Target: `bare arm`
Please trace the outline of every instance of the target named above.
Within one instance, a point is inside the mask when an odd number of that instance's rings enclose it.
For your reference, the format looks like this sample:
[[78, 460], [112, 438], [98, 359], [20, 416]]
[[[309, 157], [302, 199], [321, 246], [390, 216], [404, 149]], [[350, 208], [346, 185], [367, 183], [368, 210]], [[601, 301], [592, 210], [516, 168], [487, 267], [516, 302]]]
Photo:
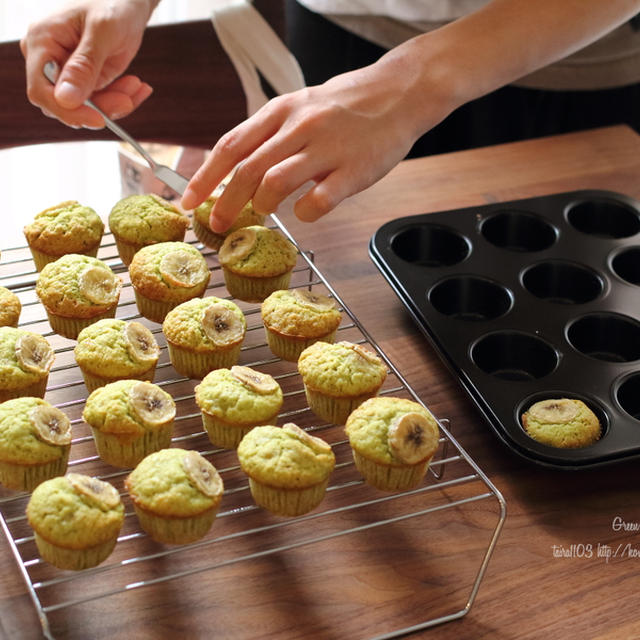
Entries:
[[330, 211], [343, 199], [374, 184], [405, 156], [414, 141], [461, 105], [582, 48], [640, 12], [640, 0], [494, 0], [481, 9], [438, 30], [416, 37], [393, 49], [369, 67], [335, 77], [324, 84], [276, 98], [243, 123], [223, 136], [192, 180], [182, 202], [185, 208], [195, 208], [238, 163], [238, 170], [213, 209], [210, 222], [213, 229], [221, 232], [231, 224], [241, 207], [251, 198], [257, 211], [271, 212], [292, 192], [311, 181], [311, 185], [295, 204], [295, 214], [302, 220], [313, 221]]

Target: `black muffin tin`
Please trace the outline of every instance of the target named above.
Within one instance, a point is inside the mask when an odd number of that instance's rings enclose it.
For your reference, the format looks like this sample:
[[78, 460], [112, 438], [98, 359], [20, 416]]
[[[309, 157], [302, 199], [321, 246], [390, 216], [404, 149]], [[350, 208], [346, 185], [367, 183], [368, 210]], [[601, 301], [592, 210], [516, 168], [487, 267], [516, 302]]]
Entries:
[[[404, 217], [383, 225], [370, 239], [370, 256], [498, 436], [514, 451], [533, 462], [562, 469], [585, 468], [640, 456], [640, 202], [621, 194], [607, 191], [585, 190], [455, 210]], [[521, 426], [520, 415], [537, 400], [560, 397], [581, 398], [599, 416], [603, 433], [598, 443], [578, 449], [562, 449], [543, 445], [530, 438]]]

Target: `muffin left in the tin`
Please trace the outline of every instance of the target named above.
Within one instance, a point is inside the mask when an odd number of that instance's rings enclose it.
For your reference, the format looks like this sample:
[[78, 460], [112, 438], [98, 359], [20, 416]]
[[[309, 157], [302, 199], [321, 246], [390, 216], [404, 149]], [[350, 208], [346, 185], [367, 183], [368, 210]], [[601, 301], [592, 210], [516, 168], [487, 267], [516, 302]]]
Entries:
[[91, 391], [110, 382], [123, 379], [133, 379], [153, 381], [160, 351], [154, 336], [148, 328], [139, 322], [109, 318], [97, 321], [80, 332], [74, 351], [75, 358], [83, 375], [87, 389]]
[[98, 215], [92, 208], [85, 206], [74, 200], [70, 200], [51, 207], [37, 214], [32, 222], [24, 227], [24, 234], [33, 257], [37, 270], [41, 271], [45, 265], [56, 260], [63, 255], [70, 253], [83, 254], [96, 257], [104, 231], [104, 224]]
[[219, 508], [224, 488], [222, 479], [213, 465], [195, 450], [171, 448], [150, 455], [140, 462], [125, 480], [125, 486], [129, 494], [142, 529], [157, 542], [169, 544], [185, 544], [202, 538], [211, 528]]
[[61, 569], [81, 570], [99, 565], [112, 553], [124, 520], [124, 508], [118, 492], [110, 483], [82, 474], [70, 473], [43, 482], [35, 489], [29, 500], [26, 511], [28, 522], [34, 532], [37, 547], [42, 559]]
[[148, 382], [135, 380], [123, 380], [110, 383], [93, 391], [87, 399], [82, 417], [92, 430], [97, 451], [102, 460], [116, 467], [133, 467], [148, 454], [170, 446], [176, 412], [175, 402], [169, 394], [156, 385]]
[[46, 310], [50, 325], [55, 332], [70, 339], [76, 339], [82, 329], [100, 319], [115, 316], [121, 289], [121, 280], [106, 263], [93, 257], [77, 254], [68, 254], [45, 266], [39, 275], [36, 286], [36, 293]]
[[59, 409], [39, 398], [31, 397], [24, 397], [10, 400], [0, 404], [0, 485], [16, 490], [31, 491], [41, 482], [65, 474], [71, 445], [71, 426], [68, 417]]
[[54, 351], [46, 338], [38, 334], [18, 328], [8, 327], [0, 327], [0, 402], [19, 397], [30, 396], [43, 398], [45, 394], [49, 373], [55, 357]]
[[168, 312], [183, 302], [203, 295], [210, 279], [210, 271], [204, 258], [198, 249], [187, 243], [181, 242], [164, 242], [144, 247], [136, 253], [129, 267], [129, 272], [138, 308], [141, 314], [149, 320], [162, 323]]

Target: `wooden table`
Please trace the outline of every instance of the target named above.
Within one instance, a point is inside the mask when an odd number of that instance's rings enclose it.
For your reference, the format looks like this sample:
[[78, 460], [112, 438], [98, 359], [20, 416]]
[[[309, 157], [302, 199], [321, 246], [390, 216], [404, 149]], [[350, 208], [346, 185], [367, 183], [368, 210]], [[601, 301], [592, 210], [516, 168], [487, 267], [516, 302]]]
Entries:
[[[615, 639], [640, 637], [638, 574], [640, 559], [640, 535], [615, 524], [621, 523], [640, 529], [637, 462], [580, 472], [559, 472], [531, 465], [507, 450], [490, 430], [421, 334], [368, 256], [368, 240], [382, 223], [400, 216], [490, 203], [577, 189], [611, 189], [640, 199], [640, 137], [624, 126], [402, 162], [374, 187], [342, 204], [335, 212], [313, 225], [302, 224], [285, 212], [282, 220], [303, 247], [314, 250], [316, 264], [435, 415], [451, 420], [451, 431], [507, 499], [507, 520], [473, 606], [467, 616], [414, 635], [442, 640], [466, 638], [500, 640], [546, 638]], [[361, 611], [357, 615], [343, 598], [351, 597], [373, 616], [379, 606], [391, 616], [413, 597], [403, 592], [414, 578], [402, 563], [403, 553], [431, 538], [431, 554], [451, 557], [452, 570], [463, 567], [465, 556], [483, 549], [496, 515], [479, 509], [466, 514], [463, 527], [452, 513], [436, 532], [424, 524], [395, 529], [393, 537], [371, 535], [369, 542], [377, 551], [360, 557], [352, 545], [319, 549], [321, 561], [300, 553], [257, 560], [256, 566], [236, 565], [217, 577], [199, 573], [190, 583], [175, 588], [149, 587], [143, 597], [121, 598], [115, 610], [97, 600], [83, 619], [80, 614], [58, 624], [56, 637], [93, 638], [237, 637], [260, 638], [366, 638], [380, 632]], [[0, 631], [8, 638], [38, 638], [42, 633], [17, 568], [3, 539], [0, 543]], [[557, 557], [557, 549], [573, 545], [593, 545], [593, 557]], [[622, 550], [616, 558], [596, 557], [597, 544]], [[473, 574], [463, 568], [464, 589], [447, 588], [448, 595], [466, 594]], [[308, 588], [304, 576], [318, 573], [328, 588]], [[427, 590], [441, 587], [422, 573], [416, 578]], [[234, 611], [249, 621], [240, 630], [233, 625]], [[398, 575], [383, 561], [389, 557], [398, 559]], [[474, 527], [481, 542], [473, 545]]]

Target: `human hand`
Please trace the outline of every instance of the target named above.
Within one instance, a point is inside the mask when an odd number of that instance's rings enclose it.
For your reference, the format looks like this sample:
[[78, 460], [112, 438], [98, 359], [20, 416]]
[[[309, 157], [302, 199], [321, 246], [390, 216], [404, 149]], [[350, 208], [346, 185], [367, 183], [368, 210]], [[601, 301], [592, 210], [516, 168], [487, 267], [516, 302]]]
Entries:
[[313, 221], [330, 211], [345, 198], [368, 187], [379, 179], [404, 157], [425, 126], [432, 126], [446, 115], [434, 99], [430, 112], [423, 112], [424, 100], [414, 98], [417, 76], [402, 66], [401, 55], [391, 54], [375, 65], [335, 77], [324, 84], [275, 98], [255, 114], [222, 137], [191, 181], [181, 202], [184, 208], [193, 208], [205, 199], [219, 182], [238, 165], [233, 176], [211, 211], [210, 227], [220, 233], [229, 227], [244, 204], [251, 199], [257, 212], [268, 213], [274, 211], [285, 198], [303, 185], [305, 192], [294, 204], [295, 215], [303, 221]]
[[[102, 117], [93, 109], [82, 104], [89, 96], [104, 112], [114, 118], [123, 117], [138, 107], [152, 92], [152, 88], [134, 75], [121, 76], [138, 50], [146, 24], [158, 0], [83, 0], [74, 2], [62, 11], [31, 25], [20, 44], [26, 63], [27, 95], [31, 103], [41, 108], [44, 114], [58, 119], [73, 127], [101, 128], [105, 125]], [[55, 87], [43, 76], [44, 63], [51, 60], [58, 64], [60, 71]]]

